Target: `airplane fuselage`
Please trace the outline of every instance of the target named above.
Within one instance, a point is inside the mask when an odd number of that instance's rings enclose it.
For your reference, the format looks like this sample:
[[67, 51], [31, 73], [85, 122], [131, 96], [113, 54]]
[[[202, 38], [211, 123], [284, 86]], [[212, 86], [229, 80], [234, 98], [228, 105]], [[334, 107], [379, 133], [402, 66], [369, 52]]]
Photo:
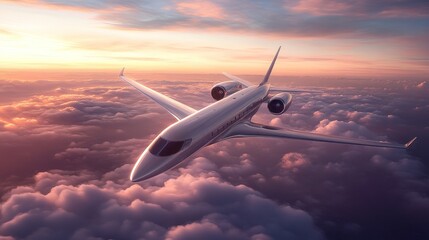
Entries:
[[235, 93], [198, 111], [179, 121], [173, 124], [160, 133], [151, 144], [147, 147], [138, 160], [132, 172], [131, 177], [131, 181], [139, 181], [144, 180], [159, 174], [175, 166], [203, 147], [216, 142], [225, 133], [233, 126], [240, 122], [249, 120], [257, 111], [260, 106], [267, 98], [269, 90], [269, 85], [264, 85], [260, 86], [252, 86]]
[[252, 116], [256, 113], [263, 102], [267, 102], [268, 110], [275, 115], [279, 115], [285, 112], [291, 104], [292, 96], [289, 92], [307, 92], [309, 91], [278, 88], [273, 88], [267, 83], [280, 50], [280, 46], [265, 76], [258, 86], [237, 77], [227, 74], [225, 75], [233, 81], [220, 83], [214, 86], [211, 91], [212, 97], [220, 100], [200, 110], [195, 109], [168, 97], [124, 76], [124, 68], [120, 74], [120, 78], [160, 105], [178, 120], [161, 132], [145, 150], [136, 163], [131, 173], [130, 179], [135, 182], [147, 179], [157, 175], [177, 165], [203, 147], [226, 139], [244, 137], [268, 137], [325, 142], [366, 146], [402, 149], [409, 149], [416, 139], [414, 138], [406, 144], [401, 144], [361, 139], [352, 139], [339, 136], [331, 136], [316, 133], [277, 128], [272, 126], [251, 122]]

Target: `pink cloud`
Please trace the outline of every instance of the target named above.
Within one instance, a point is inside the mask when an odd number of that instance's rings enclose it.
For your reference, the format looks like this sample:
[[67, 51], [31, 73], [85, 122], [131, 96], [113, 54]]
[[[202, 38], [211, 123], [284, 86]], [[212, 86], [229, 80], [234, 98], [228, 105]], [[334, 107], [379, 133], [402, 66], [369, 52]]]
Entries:
[[204, 0], [193, 0], [189, 1], [181, 1], [176, 3], [176, 10], [186, 15], [208, 18], [218, 19], [220, 20], [225, 18], [226, 14], [222, 8], [213, 2], [212, 1]]
[[[75, 171], [53, 170], [39, 172], [27, 186], [17, 187], [3, 195], [0, 212], [0, 236], [13, 236], [17, 238], [57, 239], [122, 238], [162, 239], [166, 236], [196, 236], [207, 227], [206, 238], [218, 238], [217, 228], [221, 230], [222, 237], [234, 239], [249, 239], [282, 238], [312, 239], [321, 237], [309, 214], [316, 216], [317, 226], [345, 238], [352, 236], [345, 229], [360, 215], [362, 233], [353, 232], [364, 239], [373, 227], [383, 235], [392, 233], [392, 228], [383, 232], [384, 226], [371, 225], [373, 213], [383, 216], [386, 205], [385, 199], [389, 199], [389, 218], [404, 224], [397, 232], [407, 231], [406, 224], [411, 222], [412, 228], [420, 233], [427, 226], [426, 222], [412, 222], [423, 209], [411, 208], [409, 200], [422, 206], [427, 205], [427, 198], [405, 197], [410, 192], [421, 194], [426, 190], [420, 182], [424, 176], [424, 167], [419, 161], [395, 150], [345, 148], [341, 145], [308, 143], [302, 141], [271, 139], [242, 139], [230, 140], [207, 147], [183, 165], [146, 182], [132, 184], [128, 179], [132, 164], [138, 154], [163, 125], [147, 125], [154, 122], [167, 125], [173, 121], [168, 114], [122, 88], [84, 87], [68, 89], [64, 87], [51, 94], [94, 95], [102, 99], [80, 98], [74, 101], [63, 96], [64, 102], [46, 96], [22, 100], [18, 108], [4, 106], [2, 113], [10, 113], [6, 120], [11, 121], [15, 118], [38, 119], [38, 124], [23, 124], [22, 130], [0, 130], [0, 143], [7, 154], [31, 153], [26, 164], [33, 172], [48, 159], [55, 160], [62, 169], [65, 163], [75, 163]], [[410, 92], [409, 96], [404, 94], [402, 82], [381, 81], [378, 88], [372, 89], [373, 81], [356, 81], [359, 87], [347, 87], [350, 83], [342, 79], [321, 81], [317, 78], [313, 83], [299, 80], [299, 84], [335, 86], [325, 94], [296, 94], [295, 102], [290, 111], [275, 120], [279, 125], [290, 125], [308, 130], [319, 129], [333, 135], [348, 135], [352, 133], [359, 137], [371, 138], [388, 135], [406, 136], [427, 125], [426, 97], [420, 99]], [[151, 83], [162, 92], [168, 93], [191, 102], [196, 101], [202, 106], [210, 102], [206, 97], [207, 92], [195, 93], [195, 85], [185, 82], [160, 81]], [[379, 135], [370, 127], [380, 119], [385, 123], [389, 114], [395, 114], [400, 127], [392, 130], [381, 130]], [[260, 120], [268, 123], [273, 118], [263, 105]], [[50, 156], [36, 157], [36, 152], [47, 147], [54, 150]], [[14, 146], [20, 146], [30, 140], [24, 151], [10, 150]], [[370, 160], [376, 154], [383, 155], [383, 160]], [[153, 131], [132, 135], [146, 127]], [[419, 82], [408, 83], [415, 92]], [[148, 114], [144, 111], [160, 111], [156, 114]], [[199, 84], [198, 88], [205, 89], [207, 84]], [[410, 125], [409, 116], [416, 114]], [[93, 162], [95, 166], [88, 168], [88, 162]], [[77, 132], [81, 138], [72, 138]], [[57, 144], [63, 138], [67, 143]], [[115, 130], [110, 134], [105, 133], [110, 129]], [[408, 133], [401, 133], [405, 126]], [[405, 218], [402, 212], [410, 212]], [[61, 133], [60, 127], [68, 130]], [[107, 164], [111, 169], [103, 169]], [[315, 110], [317, 119], [313, 120]], [[323, 225], [329, 220], [329, 226]]]
[[220, 228], [216, 225], [207, 221], [200, 223], [193, 223], [181, 226], [174, 227], [167, 233], [166, 238], [169, 239], [189, 239], [193, 238], [198, 239], [206, 239], [207, 234], [214, 239], [224, 239], [226, 237]]
[[292, 10], [298, 12], [303, 12], [312, 14], [317, 15], [341, 15], [345, 13], [343, 12], [347, 12], [353, 7], [348, 3], [343, 1], [321, 0], [299, 0], [295, 6], [291, 7]]
[[352, 121], [346, 122], [336, 120], [332, 121], [327, 120], [329, 119], [325, 119], [319, 122], [319, 124], [315, 130], [316, 133], [324, 134], [328, 135], [347, 136], [345, 137], [358, 138], [363, 136], [368, 137], [369, 137], [373, 135], [370, 131], [363, 126], [360, 125]]
[[[117, 178], [123, 178], [121, 168], [109, 173], [99, 180], [87, 180], [91, 173], [83, 173], [79, 175], [58, 171], [54, 173], [39, 173], [35, 179], [35, 186], [28, 188], [18, 188], [13, 190], [14, 194], [8, 196], [1, 205], [0, 236], [13, 236], [39, 238], [50, 236], [60, 238], [67, 236], [76, 239], [81, 237], [130, 238], [159, 239], [163, 238], [180, 239], [198, 238], [213, 239], [223, 238], [232, 239], [247, 239], [253, 236], [294, 236], [298, 239], [320, 239], [321, 235], [312, 223], [311, 219], [305, 212], [277, 204], [263, 197], [253, 189], [240, 185], [235, 186], [223, 181], [217, 176], [207, 177], [184, 174], [177, 177], [170, 175], [170, 179], [164, 183], [156, 183], [155, 179], [140, 185], [128, 182], [120, 183]], [[244, 225], [233, 221], [238, 216], [246, 221]], [[187, 169], [199, 166], [191, 164]]]
[[421, 1], [412, 1], [408, 4], [404, 4], [404, 2], [399, 1], [395, 2], [389, 1], [383, 1], [377, 2], [365, 0], [359, 1], [358, 2], [352, 1], [328, 0], [300, 0], [293, 6], [286, 5], [286, 7], [290, 7], [291, 10], [301, 13], [306, 13], [314, 15], [331, 15], [366, 16], [372, 16], [394, 18], [427, 17], [427, 5]]
[[307, 164], [308, 164], [308, 160], [306, 159], [305, 155], [299, 153], [291, 152], [293, 153], [288, 153], [286, 154], [282, 157], [281, 166], [282, 167], [288, 170], [291, 170], [295, 172], [298, 171], [299, 168]]

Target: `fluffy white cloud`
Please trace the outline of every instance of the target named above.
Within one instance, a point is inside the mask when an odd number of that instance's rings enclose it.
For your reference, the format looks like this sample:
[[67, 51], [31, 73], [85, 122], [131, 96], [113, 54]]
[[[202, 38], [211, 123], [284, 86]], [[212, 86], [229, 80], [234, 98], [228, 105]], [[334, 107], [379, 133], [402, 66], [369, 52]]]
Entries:
[[[399, 238], [427, 236], [427, 187], [426, 166], [404, 151], [353, 147], [333, 144], [263, 138], [230, 140], [209, 146], [197, 153], [195, 159], [150, 180], [134, 185], [128, 179], [132, 164], [140, 153], [162, 128], [175, 120], [166, 112], [132, 91], [117, 85], [89, 81], [85, 83], [64, 83], [60, 90], [52, 83], [44, 85], [44, 94], [35, 96], [31, 90], [16, 96], [16, 104], [6, 103], [0, 107], [0, 156], [10, 161], [1, 161], [0, 176], [6, 176], [0, 186], [4, 193], [1, 204], [0, 233], [18, 238], [53, 239], [68, 237], [79, 239], [95, 237], [120, 239], [129, 238], [161, 239], [167, 237], [177, 239], [200, 235], [202, 230], [207, 230], [207, 238], [254, 239], [300, 239], [321, 237], [320, 229], [327, 238], [371, 238], [375, 234]], [[401, 142], [416, 134], [424, 134], [428, 116], [427, 98], [421, 98], [403, 90], [402, 82], [397, 86], [389, 85], [389, 89], [381, 92], [376, 88], [347, 88], [347, 96], [343, 88], [332, 88], [323, 94], [296, 94], [293, 105], [286, 114], [273, 118], [264, 105], [254, 120], [286, 127], [343, 136], [390, 140]], [[153, 83], [154, 87], [191, 105], [197, 101], [197, 108], [208, 104], [207, 92], [195, 93], [194, 87], [208, 89], [210, 84], [201, 83], [192, 86], [176, 81], [162, 81], [162, 88]], [[375, 214], [386, 224], [382, 226], [372, 221]], [[19, 182], [35, 173], [40, 172], [24, 185]], [[171, 86], [178, 86], [180, 90], [171, 95]], [[28, 168], [28, 172], [20, 172], [13, 166]], [[15, 128], [4, 127], [9, 123], [16, 124]]]
[[[203, 237], [207, 239], [246, 239], [264, 236], [273, 238], [304, 239], [321, 239], [322, 235], [314, 225], [311, 217], [303, 211], [287, 206], [283, 206], [263, 197], [260, 193], [243, 185], [232, 185], [221, 180], [217, 174], [207, 172], [212, 166], [206, 161], [201, 169], [201, 159], [196, 158], [180, 175], [171, 174], [163, 184], [152, 180], [142, 185], [119, 181], [123, 177], [121, 168], [107, 174], [98, 181], [88, 172], [83, 172], [78, 175], [61, 171], [39, 173], [35, 178], [35, 186], [15, 188], [1, 205], [1, 220], [0, 235], [21, 238], [48, 239], [69, 238], [75, 239], [86, 238], [105, 238], [126, 239], [133, 238], [156, 239], [197, 239]], [[190, 174], [185, 172], [195, 172]]]

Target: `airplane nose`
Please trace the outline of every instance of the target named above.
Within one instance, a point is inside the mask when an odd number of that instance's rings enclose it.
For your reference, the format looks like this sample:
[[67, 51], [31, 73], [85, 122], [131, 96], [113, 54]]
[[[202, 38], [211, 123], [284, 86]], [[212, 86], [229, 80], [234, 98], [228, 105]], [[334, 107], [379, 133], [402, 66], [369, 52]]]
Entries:
[[161, 159], [156, 159], [157, 157], [150, 154], [146, 152], [144, 152], [140, 157], [134, 166], [132, 171], [130, 175], [130, 179], [132, 182], [136, 182], [148, 179], [159, 174], [162, 167], [162, 161], [159, 160]]
[[130, 176], [130, 180], [133, 182], [137, 182], [148, 179], [148, 177], [149, 179], [148, 174], [139, 174], [134, 171], [133, 171]]

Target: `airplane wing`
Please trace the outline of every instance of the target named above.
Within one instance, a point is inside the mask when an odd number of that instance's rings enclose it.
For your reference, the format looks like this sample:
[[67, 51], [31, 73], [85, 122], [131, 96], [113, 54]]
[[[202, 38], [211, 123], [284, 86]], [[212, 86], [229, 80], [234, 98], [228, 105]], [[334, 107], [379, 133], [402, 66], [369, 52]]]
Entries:
[[126, 82], [138, 90], [152, 100], [160, 105], [164, 108], [178, 120], [180, 120], [188, 116], [197, 111], [191, 107], [188, 106], [175, 100], [155, 91], [133, 80], [129, 79], [124, 76], [124, 70], [123, 68], [119, 76], [121, 80]]
[[245, 80], [231, 74], [224, 72], [222, 72], [223, 75], [229, 79], [240, 83], [244, 85], [246, 87], [248, 87], [253, 85], [255, 85]]
[[269, 91], [271, 92], [269, 93], [279, 93], [283, 92], [298, 93], [323, 93], [323, 91], [316, 90], [312, 90], [296, 89], [281, 88], [277, 87], [270, 87]]
[[379, 147], [393, 148], [404, 149], [408, 149], [416, 139], [415, 137], [405, 145], [385, 142], [379, 141], [375, 141], [359, 139], [352, 139], [340, 137], [330, 136], [323, 135], [314, 133], [297, 131], [293, 130], [285, 129], [259, 124], [249, 122], [236, 125], [229, 130], [223, 138], [224, 139], [246, 137], [272, 137], [305, 140], [346, 144]]

